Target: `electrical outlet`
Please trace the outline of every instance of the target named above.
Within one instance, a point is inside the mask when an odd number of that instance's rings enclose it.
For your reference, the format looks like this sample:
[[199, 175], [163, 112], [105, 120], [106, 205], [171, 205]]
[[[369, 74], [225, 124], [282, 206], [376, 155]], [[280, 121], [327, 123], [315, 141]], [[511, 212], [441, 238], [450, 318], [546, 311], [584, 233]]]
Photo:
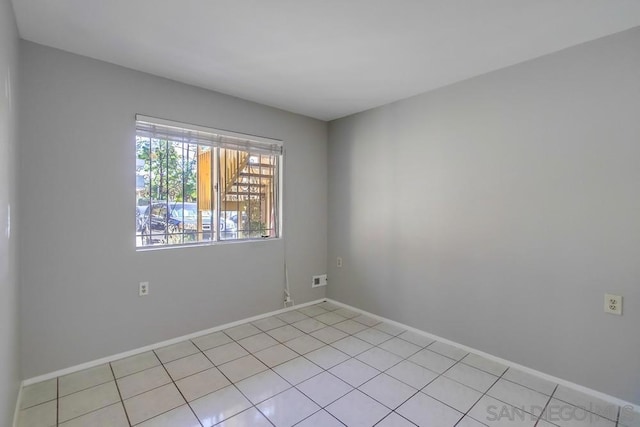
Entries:
[[322, 275], [312, 276], [312, 288], [323, 286], [327, 286], [327, 275], [326, 274]]
[[615, 295], [609, 294], [605, 294], [604, 307], [604, 312], [617, 315], [622, 315], [622, 296]]
[[343, 266], [343, 261], [342, 257], [337, 257], [337, 267], [340, 268]]
[[140, 282], [139, 285], [139, 296], [147, 296], [149, 293], [149, 282]]

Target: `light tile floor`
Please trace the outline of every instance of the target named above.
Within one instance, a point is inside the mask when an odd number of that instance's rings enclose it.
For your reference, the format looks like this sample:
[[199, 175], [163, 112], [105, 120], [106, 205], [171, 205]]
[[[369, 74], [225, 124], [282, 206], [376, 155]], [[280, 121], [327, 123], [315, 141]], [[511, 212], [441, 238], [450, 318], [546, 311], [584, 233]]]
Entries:
[[610, 404], [446, 344], [325, 302], [204, 336], [26, 387], [23, 391], [19, 427], [179, 427], [344, 426], [401, 426], [472, 427], [476, 426], [605, 427], [640, 427], [640, 414]]

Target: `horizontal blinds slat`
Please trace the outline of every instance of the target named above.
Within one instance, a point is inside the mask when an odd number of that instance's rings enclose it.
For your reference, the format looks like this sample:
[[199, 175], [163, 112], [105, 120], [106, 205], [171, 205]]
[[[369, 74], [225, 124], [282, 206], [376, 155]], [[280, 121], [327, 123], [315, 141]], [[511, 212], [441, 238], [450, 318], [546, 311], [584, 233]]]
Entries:
[[177, 142], [212, 146], [256, 153], [260, 153], [278, 155], [282, 154], [282, 142], [275, 140], [270, 140], [266, 138], [260, 138], [261, 140], [252, 139], [249, 135], [245, 138], [240, 137], [235, 134], [233, 136], [222, 133], [210, 132], [165, 124], [167, 121], [162, 120], [163, 124], [140, 119], [137, 115], [136, 126], [136, 132], [138, 136], [159, 139], [164, 139]]

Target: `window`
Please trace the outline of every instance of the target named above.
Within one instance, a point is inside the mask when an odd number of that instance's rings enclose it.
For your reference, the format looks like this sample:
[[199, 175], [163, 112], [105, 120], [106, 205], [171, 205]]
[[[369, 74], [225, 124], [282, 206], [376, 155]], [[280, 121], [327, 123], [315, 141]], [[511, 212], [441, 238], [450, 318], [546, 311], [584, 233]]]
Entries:
[[136, 247], [199, 244], [230, 240], [242, 240], [279, 236], [279, 210], [280, 166], [282, 158], [282, 145], [280, 141], [155, 119], [138, 115], [136, 121]]

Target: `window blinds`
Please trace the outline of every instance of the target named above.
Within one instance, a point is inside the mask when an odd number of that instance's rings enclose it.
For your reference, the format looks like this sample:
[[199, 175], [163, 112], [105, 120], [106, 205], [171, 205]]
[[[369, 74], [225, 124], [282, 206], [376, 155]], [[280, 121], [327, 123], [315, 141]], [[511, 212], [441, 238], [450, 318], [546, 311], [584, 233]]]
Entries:
[[195, 144], [238, 150], [259, 154], [281, 155], [283, 151], [282, 141], [263, 137], [242, 134], [234, 132], [218, 130], [201, 126], [174, 122], [167, 120], [145, 116], [137, 114], [136, 119], [136, 127], [137, 135], [157, 139], [169, 140], [182, 143]]

